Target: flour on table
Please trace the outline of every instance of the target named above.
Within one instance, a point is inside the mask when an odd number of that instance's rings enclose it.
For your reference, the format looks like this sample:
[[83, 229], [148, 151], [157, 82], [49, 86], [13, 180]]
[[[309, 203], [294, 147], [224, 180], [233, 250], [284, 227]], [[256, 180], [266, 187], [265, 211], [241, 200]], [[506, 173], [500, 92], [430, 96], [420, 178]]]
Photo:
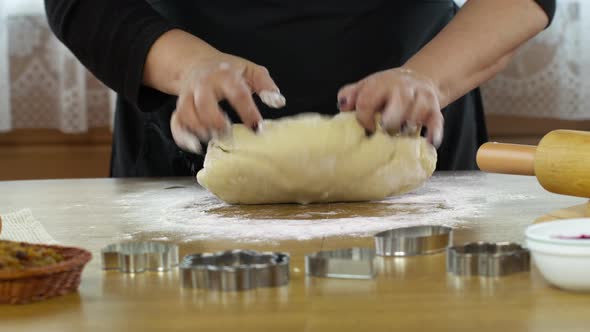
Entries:
[[383, 230], [414, 225], [443, 225], [461, 227], [490, 207], [493, 203], [508, 199], [513, 201], [530, 199], [527, 195], [510, 195], [508, 190], [482, 190], [483, 180], [476, 176], [447, 176], [431, 178], [424, 187], [412, 193], [375, 202], [322, 205], [270, 205], [265, 207], [228, 205], [198, 187], [178, 187], [125, 194], [116, 202], [122, 210], [125, 223], [133, 233], [119, 236], [132, 238], [134, 233], [153, 233], [155, 238], [173, 238], [186, 242], [197, 240], [218, 239], [253, 242], [291, 239], [300, 240], [337, 236], [367, 236]]

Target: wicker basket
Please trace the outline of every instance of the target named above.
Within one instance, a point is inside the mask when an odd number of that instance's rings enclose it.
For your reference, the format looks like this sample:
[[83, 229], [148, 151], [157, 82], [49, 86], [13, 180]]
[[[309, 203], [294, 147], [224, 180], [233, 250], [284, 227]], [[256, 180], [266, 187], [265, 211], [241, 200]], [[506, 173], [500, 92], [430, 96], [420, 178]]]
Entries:
[[30, 244], [28, 245], [39, 247], [53, 249], [64, 257], [64, 261], [59, 263], [42, 267], [13, 271], [4, 270], [0, 270], [0, 304], [23, 304], [42, 300], [76, 291], [80, 283], [81, 275], [84, 266], [90, 261], [92, 257], [91, 253], [83, 249], [68, 247], [45, 245]]

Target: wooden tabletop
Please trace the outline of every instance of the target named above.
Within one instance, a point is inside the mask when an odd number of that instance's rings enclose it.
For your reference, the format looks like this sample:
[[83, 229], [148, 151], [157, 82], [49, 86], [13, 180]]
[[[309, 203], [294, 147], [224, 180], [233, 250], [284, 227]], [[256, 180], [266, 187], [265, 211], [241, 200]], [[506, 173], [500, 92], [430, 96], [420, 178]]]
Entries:
[[[373, 280], [340, 280], [305, 277], [304, 254], [316, 251], [337, 248], [373, 245], [371, 237], [320, 237], [299, 241], [291, 239], [254, 241], [217, 238], [194, 240], [162, 230], [157, 236], [179, 243], [181, 254], [237, 248], [288, 251], [292, 256], [290, 284], [285, 287], [242, 292], [218, 292], [184, 289], [179, 286], [178, 272], [129, 275], [100, 270], [99, 250], [103, 245], [123, 239], [132, 240], [154, 239], [154, 234], [130, 221], [121, 198], [178, 186], [195, 187], [195, 179], [110, 179], [0, 182], [0, 214], [28, 207], [54, 238], [64, 244], [84, 247], [93, 252], [94, 258], [85, 270], [79, 292], [39, 303], [21, 306], [0, 306], [0, 331], [75, 331], [96, 330], [125, 331], [176, 330], [257, 331], [384, 331], [590, 331], [590, 295], [564, 292], [548, 285], [534, 268], [531, 273], [522, 273], [494, 280], [481, 278], [460, 279], [445, 273], [445, 254], [382, 261], [378, 277]], [[455, 244], [478, 240], [522, 242], [524, 228], [542, 215], [560, 208], [583, 203], [582, 199], [560, 196], [544, 192], [533, 178], [472, 173], [439, 173], [430, 186], [476, 181], [483, 200], [488, 191], [503, 190], [506, 194], [489, 201], [485, 208], [464, 220], [455, 233]], [[230, 207], [227, 211], [236, 217], [253, 215], [252, 208]], [[253, 213], [257, 218], [266, 213], [287, 216], [290, 208], [284, 207]], [[379, 206], [367, 209], [372, 203], [359, 206], [372, 214], [378, 214]], [[135, 200], [136, 209], [142, 209], [141, 200]], [[210, 195], [196, 188], [199, 195]], [[465, 204], [476, 203], [466, 199]]]

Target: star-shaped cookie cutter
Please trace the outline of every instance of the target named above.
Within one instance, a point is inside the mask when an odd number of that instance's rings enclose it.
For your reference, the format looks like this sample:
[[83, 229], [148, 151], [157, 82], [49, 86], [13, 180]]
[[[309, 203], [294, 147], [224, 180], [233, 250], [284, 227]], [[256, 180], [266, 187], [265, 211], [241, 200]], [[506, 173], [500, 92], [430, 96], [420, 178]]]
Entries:
[[108, 245], [101, 250], [102, 262], [102, 268], [105, 270], [116, 270], [127, 273], [139, 273], [147, 270], [156, 271], [167, 271], [179, 264], [179, 251], [177, 245], [164, 243], [152, 242], [130, 242], [128, 243], [120, 243]]
[[289, 269], [290, 259], [288, 254], [277, 252], [260, 252], [248, 250], [232, 250], [213, 253], [204, 253], [185, 256], [180, 265], [181, 286], [188, 288], [195, 288], [226, 291], [239, 291], [252, 289], [260, 287], [276, 287], [288, 284], [289, 280]]

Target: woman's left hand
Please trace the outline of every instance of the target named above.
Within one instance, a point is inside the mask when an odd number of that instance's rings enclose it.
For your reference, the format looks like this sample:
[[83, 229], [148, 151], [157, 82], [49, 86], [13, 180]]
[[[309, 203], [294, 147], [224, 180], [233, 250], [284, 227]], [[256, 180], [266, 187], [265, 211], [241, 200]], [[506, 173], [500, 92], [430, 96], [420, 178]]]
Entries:
[[411, 70], [401, 67], [375, 73], [355, 83], [344, 86], [338, 93], [338, 104], [341, 111], [356, 111], [356, 116], [359, 122], [367, 131], [373, 133], [376, 129], [375, 119], [377, 113], [381, 113], [381, 125], [385, 130], [398, 132], [402, 127], [413, 128], [424, 125], [427, 129], [427, 140], [436, 147], [440, 146], [443, 136], [443, 126], [444, 122], [440, 105], [441, 93], [434, 82], [430, 79], [422, 76]]

